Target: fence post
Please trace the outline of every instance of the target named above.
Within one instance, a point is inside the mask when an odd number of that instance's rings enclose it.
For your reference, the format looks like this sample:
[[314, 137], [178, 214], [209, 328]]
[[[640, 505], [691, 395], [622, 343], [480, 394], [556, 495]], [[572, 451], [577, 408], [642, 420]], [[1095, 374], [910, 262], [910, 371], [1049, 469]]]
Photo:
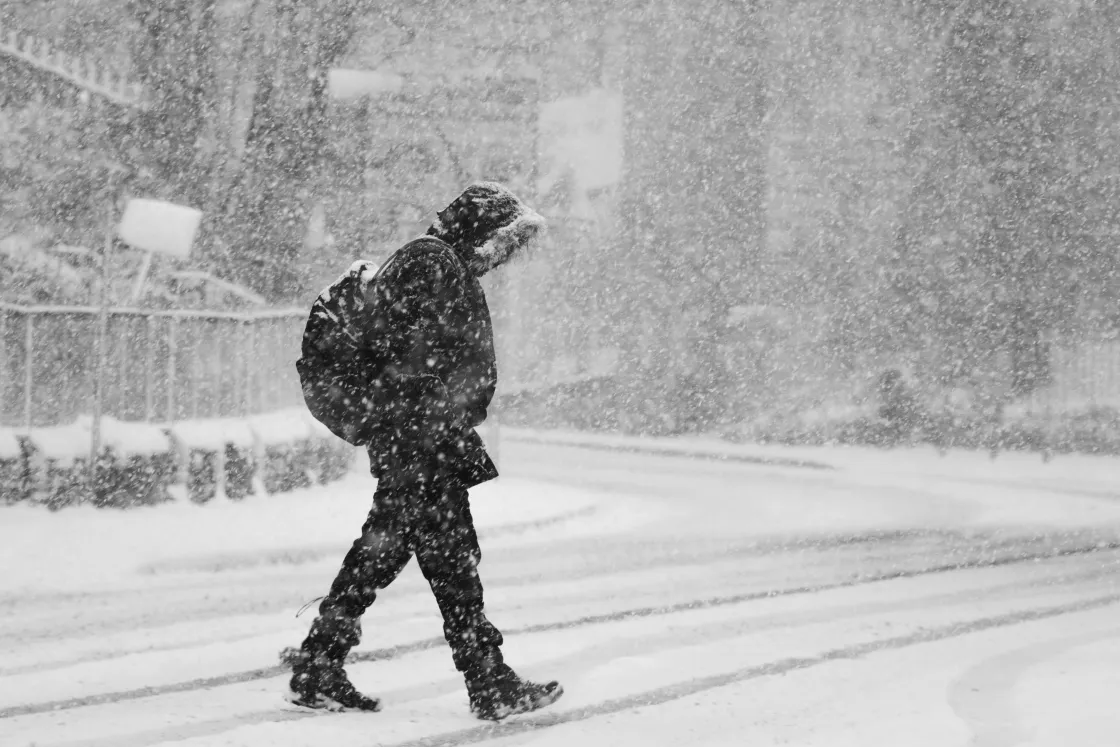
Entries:
[[280, 400], [280, 372], [277, 362], [278, 352], [277, 338], [281, 335], [276, 331], [282, 328], [282, 324], [275, 319], [270, 319], [268, 324], [269, 374], [267, 386], [268, 392], [268, 409], [276, 409]]
[[250, 414], [256, 414], [261, 412], [260, 401], [260, 372], [261, 352], [258, 332], [259, 320], [247, 316], [245, 325], [247, 334], [246, 345], [250, 352], [249, 359], [251, 363], [247, 371], [248, 391], [249, 397], [248, 401]]
[[[205, 335], [198, 330], [206, 328], [206, 320], [195, 320], [194, 333], [194, 339], [189, 364], [189, 388], [190, 416], [191, 420], [197, 420], [199, 416], [198, 406], [199, 402], [199, 381], [202, 375], [201, 350], [201, 342]], [[211, 400], [216, 402], [217, 406], [221, 408], [220, 397], [211, 393]], [[216, 344], [220, 346], [221, 342], [220, 334], [215, 334], [213, 338]]]
[[1109, 383], [1108, 381], [1111, 402], [1114, 407], [1120, 407], [1120, 370], [1120, 345], [1115, 337], [1110, 342], [1109, 347], [1111, 351], [1110, 362]]
[[34, 331], [33, 313], [29, 309], [26, 319], [25, 340], [24, 420], [25, 429], [30, 433], [32, 425], [32, 401], [33, 367]]
[[118, 358], [117, 365], [117, 389], [116, 412], [112, 415], [119, 419], [125, 419], [128, 409], [129, 384], [128, 379], [129, 345], [128, 334], [131, 330], [131, 318], [125, 315], [116, 315], [119, 328], [117, 351]]
[[1094, 340], [1089, 350], [1089, 359], [1087, 362], [1091, 370], [1090, 389], [1089, 397], [1091, 406], [1095, 407], [1099, 400], [1100, 380], [1102, 372], [1099, 367], [1100, 359], [1099, 352], [1100, 346], [1098, 341]]
[[177, 338], [177, 318], [171, 315], [168, 319], [168, 357], [167, 380], [167, 422], [172, 425], [175, 421], [175, 399]]
[[263, 320], [257, 319], [253, 325], [254, 359], [257, 363], [254, 380], [256, 408], [254, 412], [259, 413], [265, 412], [267, 408], [264, 389], [264, 383], [266, 379], [266, 372], [262, 364], [266, 353], [262, 338]]
[[4, 404], [8, 402], [7, 395], [10, 357], [8, 353], [7, 340], [7, 324], [8, 310], [0, 308], [0, 425], [3, 424], [6, 408]]
[[239, 371], [241, 379], [241, 415], [244, 417], [249, 415], [251, 411], [251, 380], [250, 375], [251, 357], [251, 336], [249, 332], [249, 322], [247, 318], [237, 321], [237, 354], [239, 361]]
[[155, 335], [154, 328], [155, 317], [149, 314], [146, 318], [146, 334], [144, 364], [145, 388], [145, 422], [151, 423], [154, 417], [154, 381], [153, 362]]

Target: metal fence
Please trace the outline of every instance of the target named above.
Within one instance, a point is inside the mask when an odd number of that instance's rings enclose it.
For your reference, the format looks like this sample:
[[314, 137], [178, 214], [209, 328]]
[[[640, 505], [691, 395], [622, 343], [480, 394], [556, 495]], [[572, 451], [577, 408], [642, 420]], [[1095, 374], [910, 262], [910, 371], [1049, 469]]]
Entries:
[[1051, 384], [1032, 393], [1029, 398], [1031, 408], [1041, 410], [1068, 411], [1095, 406], [1104, 406], [1120, 408], [1120, 340], [1112, 339], [1088, 340], [1051, 348], [1050, 367]]
[[[300, 404], [302, 397], [295, 368], [306, 312], [301, 310], [236, 313], [196, 311], [159, 311], [117, 308], [108, 315], [106, 386], [103, 397], [103, 413], [124, 420], [166, 423], [193, 418], [243, 416]], [[68, 423], [93, 410], [98, 310], [85, 307], [26, 307], [0, 303], [0, 426], [28, 429]]]
[[[122, 420], [167, 423], [188, 419], [250, 415], [303, 404], [295, 366], [307, 312], [300, 310], [236, 313], [193, 311], [159, 311], [120, 308], [109, 311], [103, 413]], [[27, 307], [0, 303], [0, 426], [25, 429], [70, 423], [93, 410], [97, 309], [90, 307]], [[1026, 405], [1039, 411], [1075, 410], [1094, 405], [1120, 406], [1120, 340], [1104, 339], [1056, 345], [1051, 349], [1051, 384], [1031, 394]], [[510, 380], [518, 361], [512, 360], [504, 367]]]

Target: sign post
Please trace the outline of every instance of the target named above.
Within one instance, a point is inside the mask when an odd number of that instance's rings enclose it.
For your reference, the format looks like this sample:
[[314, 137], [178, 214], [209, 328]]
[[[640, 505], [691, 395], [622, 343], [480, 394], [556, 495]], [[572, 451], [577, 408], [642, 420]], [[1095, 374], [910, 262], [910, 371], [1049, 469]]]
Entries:
[[108, 281], [109, 277], [108, 267], [113, 238], [112, 218], [111, 213], [107, 220], [102, 253], [100, 272], [99, 307], [96, 333], [94, 338], [96, 350], [90, 454], [89, 462], [90, 478], [90, 495], [97, 499], [98, 487], [97, 477], [98, 473], [97, 463], [101, 449], [101, 421], [103, 408], [108, 341], [107, 336], [109, 301]]
[[100, 272], [101, 282], [96, 342], [96, 355], [89, 469], [90, 492], [96, 500], [98, 490], [97, 465], [102, 445], [101, 425], [104, 403], [105, 377], [108, 355], [108, 322], [110, 301], [109, 284], [109, 260], [114, 240], [118, 238], [133, 247], [147, 252], [131, 296], [136, 299], [146, 277], [153, 254], [158, 253], [180, 258], [188, 258], [201, 220], [201, 212], [195, 209], [158, 200], [146, 199], [131, 199], [126, 205], [120, 223], [114, 229], [111, 211], [106, 227]]

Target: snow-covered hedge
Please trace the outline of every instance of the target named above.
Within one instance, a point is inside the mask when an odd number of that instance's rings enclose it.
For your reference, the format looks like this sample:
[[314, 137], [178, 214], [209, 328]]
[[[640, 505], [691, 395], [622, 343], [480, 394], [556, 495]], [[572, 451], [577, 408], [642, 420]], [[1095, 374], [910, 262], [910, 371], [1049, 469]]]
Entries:
[[319, 484], [325, 485], [343, 478], [351, 469], [355, 456], [355, 448], [340, 439], [321, 423], [309, 417], [311, 428], [311, 461], [314, 466], [314, 477]]
[[170, 427], [169, 434], [176, 448], [182, 473], [181, 477], [187, 487], [188, 496], [193, 502], [204, 503], [221, 494], [232, 500], [239, 500], [254, 493], [258, 461], [255, 455], [255, 437], [247, 422], [239, 419], [213, 419], [179, 422]]
[[103, 451], [99, 459], [99, 480], [95, 490], [95, 501], [100, 505], [123, 507], [161, 503], [171, 499], [168, 489], [176, 474], [176, 459], [171, 442], [165, 431], [153, 425], [141, 423], [126, 423], [110, 418], [102, 418]]
[[261, 477], [267, 493], [278, 493], [311, 486], [314, 471], [312, 429], [309, 419], [300, 412], [292, 409], [250, 417], [248, 423], [257, 445], [258, 454], [263, 457]]
[[910, 428], [903, 429], [884, 420], [871, 403], [860, 406], [833, 405], [813, 408], [800, 412], [771, 413], [726, 430], [724, 435], [731, 440], [806, 445], [840, 444], [885, 447], [905, 445], [930, 444], [940, 449], [959, 448], [988, 450], [994, 453], [1005, 450], [1036, 451], [1045, 457], [1057, 453], [1120, 454], [1120, 408], [1090, 405], [1059, 411], [1034, 411], [1022, 406], [1010, 406], [1001, 411], [984, 412], [945, 408], [931, 408], [921, 411]]
[[1060, 412], [1031, 410], [1024, 408], [1010, 408], [1005, 412], [999, 435], [1001, 442], [1005, 447], [1037, 450], [1046, 453], [1079, 453], [1120, 455], [1120, 408], [1100, 405], [1085, 404], [1071, 407]]
[[71, 425], [33, 429], [25, 438], [26, 464], [30, 485], [30, 497], [52, 508], [58, 508], [78, 502], [88, 501], [97, 505], [121, 507], [157, 503], [169, 500], [168, 488], [174, 476], [176, 462], [169, 439], [163, 431], [152, 425], [120, 422], [111, 418], [102, 418], [102, 446], [98, 456], [98, 479], [91, 492], [88, 479], [92, 419], [86, 417]]
[[88, 481], [91, 419], [85, 418], [66, 426], [34, 429], [24, 436], [0, 429], [0, 497], [6, 502], [29, 499], [55, 509], [80, 502], [119, 507], [153, 504], [172, 499], [169, 488], [177, 482], [184, 485], [189, 499], [202, 504], [220, 495], [236, 500], [261, 490], [271, 494], [341, 479], [352, 466], [355, 450], [299, 410], [289, 410], [244, 419], [222, 419], [180, 422], [168, 427], [103, 418], [97, 483], [91, 492]]
[[339, 439], [302, 409], [291, 409], [250, 417], [247, 422], [255, 438], [257, 452], [262, 460], [261, 478], [267, 492], [276, 493], [309, 486], [314, 483], [327, 484], [344, 476], [351, 467], [355, 452], [353, 447]]
[[25, 449], [19, 437], [12, 430], [0, 429], [0, 503], [12, 503], [26, 499], [29, 494], [28, 474]]

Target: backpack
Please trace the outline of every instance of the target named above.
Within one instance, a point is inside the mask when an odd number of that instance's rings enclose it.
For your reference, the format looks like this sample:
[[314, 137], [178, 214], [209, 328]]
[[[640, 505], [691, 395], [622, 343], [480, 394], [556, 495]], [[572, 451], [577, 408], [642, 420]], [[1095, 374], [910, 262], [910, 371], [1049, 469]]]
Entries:
[[361, 341], [361, 323], [370, 316], [369, 304], [377, 303], [378, 294], [370, 292], [370, 287], [382, 275], [375, 263], [359, 259], [337, 280], [323, 291], [312, 306], [303, 335], [301, 357], [296, 363], [305, 402], [312, 415], [338, 437], [355, 446], [368, 446], [382, 426], [386, 410], [385, 403], [377, 397], [378, 388], [373, 384], [379, 375], [381, 367], [371, 351]]

